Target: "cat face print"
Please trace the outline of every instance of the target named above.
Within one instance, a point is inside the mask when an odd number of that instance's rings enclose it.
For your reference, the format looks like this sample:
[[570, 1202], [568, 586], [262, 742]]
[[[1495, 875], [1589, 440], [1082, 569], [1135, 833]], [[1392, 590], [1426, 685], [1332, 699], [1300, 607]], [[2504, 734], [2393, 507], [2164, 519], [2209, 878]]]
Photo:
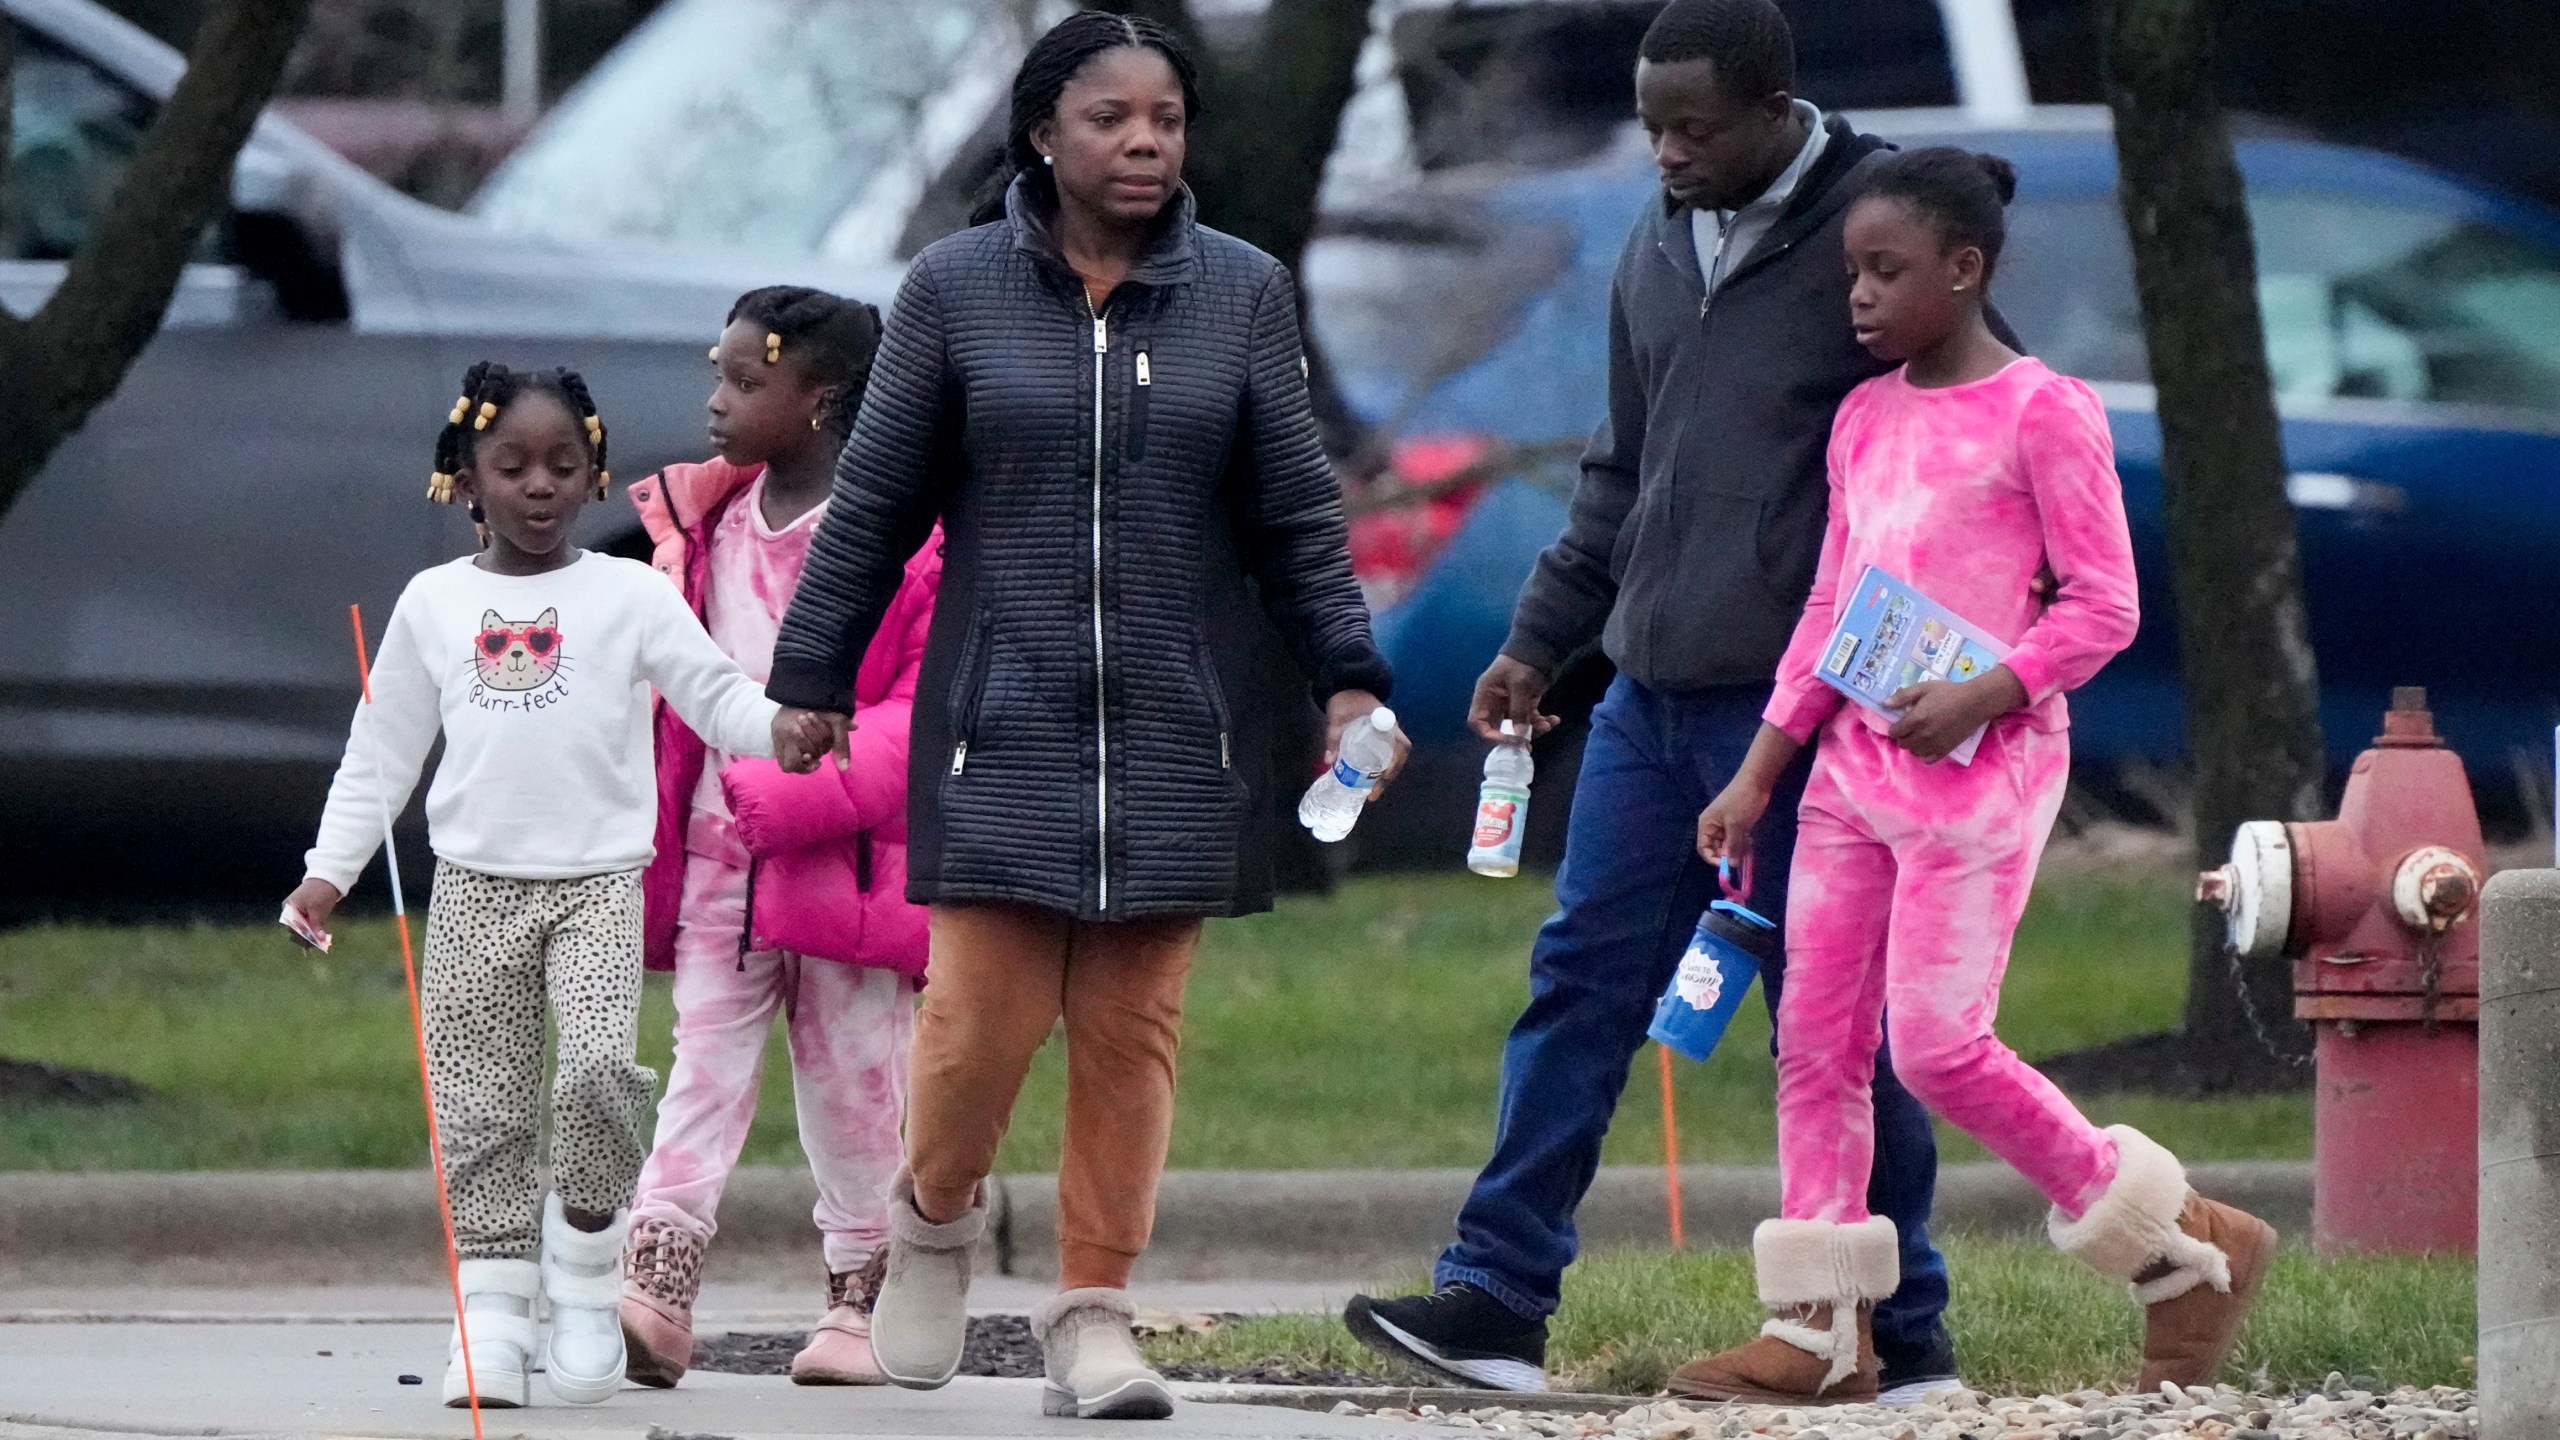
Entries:
[[561, 646], [556, 608], [547, 608], [532, 622], [515, 622], [504, 619], [494, 610], [485, 611], [472, 649], [478, 678], [489, 690], [513, 692], [532, 690], [552, 680], [561, 662]]

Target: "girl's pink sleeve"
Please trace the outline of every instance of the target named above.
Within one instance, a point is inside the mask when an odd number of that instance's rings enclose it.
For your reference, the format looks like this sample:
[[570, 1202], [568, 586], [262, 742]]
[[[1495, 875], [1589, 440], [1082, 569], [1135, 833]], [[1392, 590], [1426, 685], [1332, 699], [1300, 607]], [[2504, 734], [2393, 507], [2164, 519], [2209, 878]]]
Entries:
[[2031, 704], [2082, 686], [2134, 639], [2139, 621], [2137, 582], [2122, 494], [2103, 405], [2084, 382], [2057, 376], [2029, 399], [2020, 416], [2018, 458], [2037, 507], [2046, 560], [2058, 584], [2052, 601], [2003, 662], [2022, 683]]
[[850, 762], [840, 770], [830, 757], [809, 774], [791, 775], [769, 760], [743, 760], [727, 766], [720, 775], [742, 846], [759, 858], [819, 843], [841, 840], [905, 819], [911, 712], [931, 613], [932, 586], [911, 579], [896, 599], [877, 642], [901, 645], [895, 681], [875, 703], [855, 705], [852, 715], [855, 728], [848, 738]]
[[1845, 696], [1817, 678], [1816, 667], [1835, 631], [1839, 579], [1847, 547], [1847, 512], [1841, 481], [1841, 461], [1846, 449], [1844, 438], [1854, 427], [1857, 395], [1854, 391], [1836, 417], [1828, 454], [1829, 493], [1826, 531], [1812, 590], [1778, 668], [1772, 697], [1764, 711], [1764, 721], [1783, 730], [1800, 744], [1809, 743], [1816, 731], [1844, 704]]

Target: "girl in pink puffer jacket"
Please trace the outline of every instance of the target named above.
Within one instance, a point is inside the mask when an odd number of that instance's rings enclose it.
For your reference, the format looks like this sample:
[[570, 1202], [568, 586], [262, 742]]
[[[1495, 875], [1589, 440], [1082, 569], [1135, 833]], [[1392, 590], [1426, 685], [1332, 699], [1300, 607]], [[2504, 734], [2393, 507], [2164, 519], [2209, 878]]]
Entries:
[[[817, 1179], [829, 1311], [792, 1367], [802, 1384], [880, 1384], [867, 1336], [886, 1222], [883, 1192], [898, 1167], [914, 994], [926, 964], [926, 912], [905, 899], [908, 717], [940, 572], [938, 533], [908, 562], [902, 587], [856, 675], [850, 764], [792, 776], [770, 761], [715, 754], [664, 705], [657, 715], [658, 854], [644, 876], [646, 964], [674, 971], [675, 1055], [632, 1214], [622, 1312], [631, 1380], [673, 1386], [691, 1360], [691, 1313], [720, 1194], [744, 1144], [756, 1105], [764, 1047], [777, 1011], [787, 1018], [799, 1136]], [[781, 286], [741, 297], [715, 348], [709, 431], [721, 459], [667, 469], [630, 489], [666, 572], [725, 651], [762, 682], [878, 341], [877, 311], [821, 292]]]

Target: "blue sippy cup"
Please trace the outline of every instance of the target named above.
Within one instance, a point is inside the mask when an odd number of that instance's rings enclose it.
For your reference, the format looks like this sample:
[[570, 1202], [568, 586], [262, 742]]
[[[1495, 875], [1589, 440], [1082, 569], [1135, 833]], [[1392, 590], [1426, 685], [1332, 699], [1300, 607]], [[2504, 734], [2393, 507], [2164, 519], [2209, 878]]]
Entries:
[[1740, 884], [1736, 885], [1729, 862], [1719, 861], [1718, 880], [1725, 897], [1714, 902], [1702, 916], [1671, 983], [1659, 1000], [1647, 1034], [1653, 1039], [1695, 1062], [1710, 1057], [1759, 973], [1764, 959], [1776, 959], [1781, 942], [1775, 923], [1745, 906], [1751, 885], [1747, 860]]

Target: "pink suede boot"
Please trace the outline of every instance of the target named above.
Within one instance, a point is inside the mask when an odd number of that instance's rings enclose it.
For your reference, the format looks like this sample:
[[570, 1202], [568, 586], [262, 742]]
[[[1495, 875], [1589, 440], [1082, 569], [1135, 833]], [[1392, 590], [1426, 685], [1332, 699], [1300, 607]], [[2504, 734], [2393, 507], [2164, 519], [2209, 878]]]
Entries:
[[699, 1290], [705, 1244], [691, 1233], [663, 1220], [634, 1221], [630, 1228], [620, 1315], [627, 1354], [626, 1377], [633, 1382], [657, 1388], [672, 1388], [687, 1371], [693, 1351], [692, 1312]]
[[855, 1270], [829, 1274], [827, 1314], [812, 1333], [809, 1344], [794, 1357], [791, 1373], [795, 1385], [881, 1385], [888, 1380], [876, 1361], [871, 1344], [871, 1312], [887, 1267], [885, 1246]]

